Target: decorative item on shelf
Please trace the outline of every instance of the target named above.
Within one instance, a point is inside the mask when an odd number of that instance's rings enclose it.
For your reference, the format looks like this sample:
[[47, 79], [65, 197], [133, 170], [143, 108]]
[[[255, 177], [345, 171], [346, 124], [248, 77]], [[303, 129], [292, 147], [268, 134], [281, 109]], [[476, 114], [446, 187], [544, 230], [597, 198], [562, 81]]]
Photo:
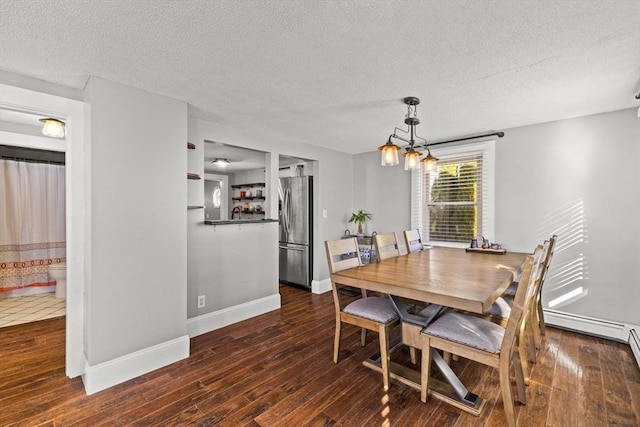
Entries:
[[360, 209], [357, 213], [352, 213], [352, 214], [348, 222], [357, 224], [357, 235], [364, 235], [364, 229], [363, 227], [367, 219], [371, 219], [371, 214], [366, 212]]
[[242, 198], [246, 197], [246, 191], [240, 191], [240, 197]]

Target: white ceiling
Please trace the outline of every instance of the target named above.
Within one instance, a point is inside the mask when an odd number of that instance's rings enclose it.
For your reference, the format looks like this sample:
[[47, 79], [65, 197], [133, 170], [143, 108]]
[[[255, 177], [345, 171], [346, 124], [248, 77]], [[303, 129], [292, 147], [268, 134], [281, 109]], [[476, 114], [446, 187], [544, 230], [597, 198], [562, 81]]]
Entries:
[[402, 127], [406, 110], [401, 98], [414, 95], [420, 98], [418, 135], [432, 141], [589, 114], [639, 106], [634, 94], [640, 92], [640, 1], [550, 1], [395, 1], [375, 0], [347, 1], [129, 0], [0, 0], [0, 69], [82, 90], [90, 75], [97, 76], [188, 102], [190, 115], [237, 128], [247, 128], [276, 139], [318, 145], [350, 153], [370, 151], [383, 144], [395, 126]]

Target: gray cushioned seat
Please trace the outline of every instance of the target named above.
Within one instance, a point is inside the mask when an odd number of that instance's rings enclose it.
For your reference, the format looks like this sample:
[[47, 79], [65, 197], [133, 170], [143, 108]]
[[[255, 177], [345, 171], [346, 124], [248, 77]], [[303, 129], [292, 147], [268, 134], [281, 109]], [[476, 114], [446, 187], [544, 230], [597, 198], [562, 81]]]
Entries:
[[463, 313], [455, 312], [447, 312], [426, 328], [421, 332], [472, 347], [495, 354], [499, 352], [504, 337], [505, 329], [501, 326], [487, 320]]
[[504, 296], [510, 296], [515, 297], [516, 292], [518, 287], [519, 282], [513, 281], [503, 293]]
[[489, 308], [485, 313], [497, 317], [505, 318], [505, 319], [509, 317], [513, 303], [513, 298], [506, 296], [504, 297], [499, 297]]
[[387, 323], [398, 318], [398, 316], [390, 300], [384, 297], [368, 297], [366, 298], [359, 299], [347, 305], [343, 311], [346, 313], [354, 315], [378, 322], [383, 323]]

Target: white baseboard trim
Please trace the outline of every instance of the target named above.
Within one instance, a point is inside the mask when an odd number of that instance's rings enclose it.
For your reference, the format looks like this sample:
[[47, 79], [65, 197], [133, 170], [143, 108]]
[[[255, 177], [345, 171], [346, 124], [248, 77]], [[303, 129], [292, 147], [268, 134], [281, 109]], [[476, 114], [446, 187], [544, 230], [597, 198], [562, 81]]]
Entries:
[[86, 393], [90, 395], [178, 361], [189, 357], [190, 346], [189, 337], [185, 334], [184, 336], [137, 351], [106, 362], [91, 366], [85, 361], [85, 369], [82, 377]]
[[639, 326], [610, 321], [574, 314], [561, 312], [553, 310], [544, 309], [545, 323], [551, 325], [584, 333], [586, 334], [599, 336], [628, 343], [630, 330], [635, 328], [640, 331]]
[[312, 293], [317, 294], [321, 294], [326, 292], [331, 291], [332, 287], [330, 278], [329, 278], [319, 281], [313, 280], [312, 283]]
[[545, 324], [571, 330], [591, 335], [598, 336], [630, 344], [631, 349], [640, 368], [640, 340], [637, 333], [640, 331], [640, 326], [604, 320], [546, 309], [544, 308]]
[[638, 328], [634, 328], [630, 330], [629, 340], [629, 344], [635, 357], [637, 363], [640, 368], [640, 338], [638, 334], [639, 329]]
[[191, 338], [238, 322], [244, 320], [281, 308], [281, 301], [280, 294], [277, 293], [272, 295], [206, 314], [193, 318], [187, 320], [187, 333]]

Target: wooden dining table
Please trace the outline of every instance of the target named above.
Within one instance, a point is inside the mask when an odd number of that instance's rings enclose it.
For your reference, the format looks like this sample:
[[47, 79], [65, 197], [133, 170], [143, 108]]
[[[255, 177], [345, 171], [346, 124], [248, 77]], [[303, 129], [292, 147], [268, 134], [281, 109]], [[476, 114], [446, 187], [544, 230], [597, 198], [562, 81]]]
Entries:
[[[340, 271], [331, 275], [332, 280], [339, 284], [383, 293], [421, 302], [435, 304], [480, 314], [485, 312], [506, 289], [519, 274], [524, 265], [527, 254], [510, 252], [499, 254], [492, 252], [469, 252], [460, 248], [433, 247], [420, 251], [351, 269]], [[479, 415], [484, 404], [483, 399], [467, 391], [437, 352], [433, 352], [435, 361], [447, 381], [430, 381], [430, 395], [454, 405], [475, 415]], [[391, 361], [390, 366], [390, 374], [392, 378], [419, 390], [420, 386], [420, 373], [412, 369]], [[373, 357], [363, 362], [365, 366], [381, 372], [379, 361]], [[416, 341], [402, 337], [406, 344], [416, 346]]]

